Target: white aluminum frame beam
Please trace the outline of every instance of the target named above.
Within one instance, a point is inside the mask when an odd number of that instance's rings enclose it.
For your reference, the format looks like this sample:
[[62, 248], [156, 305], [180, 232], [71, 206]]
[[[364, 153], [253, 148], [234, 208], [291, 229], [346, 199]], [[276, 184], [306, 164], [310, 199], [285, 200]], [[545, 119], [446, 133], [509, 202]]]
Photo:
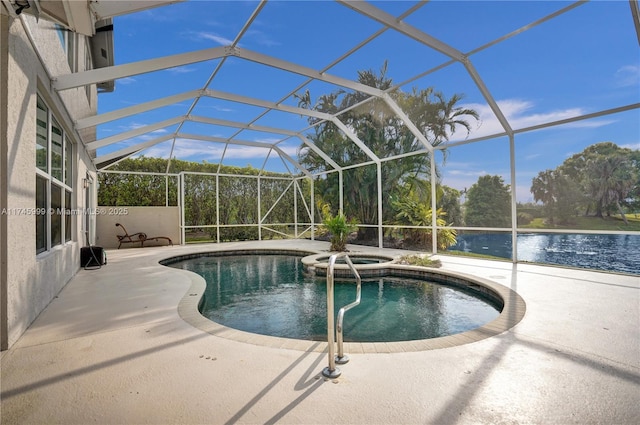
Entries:
[[357, 2], [341, 0], [336, 0], [337, 2], [362, 14], [415, 40], [463, 64], [476, 85], [482, 93], [490, 107], [505, 130], [509, 134], [513, 134], [513, 130], [499, 107], [477, 72], [471, 63], [467, 55], [416, 28], [397, 19], [392, 15], [364, 1], [357, 1]]
[[[266, 166], [272, 153], [275, 152], [277, 155], [278, 153], [275, 149], [275, 145], [272, 145], [272, 146], [265, 158], [260, 168], [259, 175], [262, 176]], [[282, 162], [284, 167], [285, 167], [287, 173], [293, 175], [292, 171], [290, 170], [289, 165], [281, 155], [279, 158]]]
[[507, 119], [504, 115], [502, 111], [486, 86], [477, 72], [471, 61], [467, 58], [463, 63], [469, 74], [482, 94], [504, 129], [509, 136], [514, 135], [513, 130]]
[[332, 120], [332, 122], [351, 140], [371, 159], [377, 164], [380, 164], [380, 158], [372, 151], [370, 149], [363, 141], [358, 138], [356, 134], [352, 131], [343, 123], [338, 118], [334, 117]]
[[274, 145], [272, 145], [272, 149], [276, 151], [279, 154], [282, 159], [286, 159], [288, 161], [307, 176], [307, 177], [311, 178], [311, 173], [297, 161], [285, 152], [278, 146]]
[[330, 120], [333, 116], [330, 114], [324, 113], [313, 110], [285, 105], [274, 102], [261, 100], [259, 99], [216, 90], [205, 90], [203, 93], [204, 96], [231, 101], [244, 104], [266, 108], [272, 110], [276, 110], [284, 112], [316, 118], [324, 120]]
[[235, 128], [258, 131], [262, 132], [278, 134], [290, 136], [298, 136], [299, 133], [294, 131], [278, 128], [249, 124], [238, 122], [207, 117], [190, 115], [185, 119], [189, 121]]
[[328, 164], [335, 170], [340, 170], [343, 168], [330, 158], [326, 153], [316, 146], [313, 142], [303, 135], [299, 134], [297, 136], [306, 146], [312, 150], [317, 154]]
[[[513, 131], [514, 135], [557, 126], [579, 121], [595, 118], [627, 111], [640, 108], [640, 103], [631, 104], [592, 113], [544, 123], [516, 129]], [[507, 132], [503, 132], [499, 133], [496, 133], [485, 136], [449, 143], [435, 147], [435, 149], [445, 149], [456, 146], [479, 142], [485, 140], [508, 136]]]
[[425, 33], [418, 29], [398, 19], [392, 15], [364, 1], [357, 1], [335, 0], [339, 3], [347, 7], [380, 23], [385, 26], [393, 29], [417, 41], [430, 47], [447, 56], [462, 63], [466, 57], [462, 52]]
[[162, 70], [204, 61], [216, 59], [233, 55], [233, 49], [226, 47], [217, 47], [207, 49], [162, 57], [127, 64], [119, 65], [53, 77], [51, 83], [54, 90], [59, 91], [70, 89], [131, 76]]
[[[234, 39], [229, 47], [230, 50], [237, 45], [243, 36], [249, 29], [251, 25], [257, 17], [266, 4], [268, 0], [261, 0], [241, 29]], [[226, 57], [220, 60], [216, 65], [213, 71], [208, 78], [202, 89], [208, 89], [214, 78], [222, 68], [223, 65], [226, 61]], [[194, 99], [189, 108], [186, 115], [190, 115], [193, 111], [201, 98], [200, 96]], [[175, 146], [175, 140], [169, 155], [166, 170], [169, 172]], [[178, 127], [177, 131], [181, 130], [184, 123], [183, 121]]]
[[174, 138], [174, 134], [171, 134], [140, 143], [118, 150], [95, 158], [93, 163], [98, 164], [124, 156], [129, 156], [135, 153], [153, 146], [160, 143], [170, 140]]
[[[196, 116], [180, 116], [152, 124], [92, 142], [86, 145], [90, 149], [95, 149], [132, 138], [137, 137], [150, 132], [186, 121], [198, 122], [207, 124], [224, 126], [234, 128], [238, 128], [263, 132], [299, 137], [299, 133], [293, 131], [277, 128], [253, 125], [237, 122], [206, 117]], [[221, 139], [230, 144], [238, 143], [236, 139]], [[264, 145], [271, 147], [271, 144]]]
[[[330, 75], [293, 63], [235, 47], [219, 47], [121, 65], [60, 76], [52, 78], [52, 86], [59, 91], [119, 78], [227, 56], [234, 56], [354, 90], [379, 98], [387, 97], [386, 103], [390, 103], [388, 96], [384, 91], [350, 80]], [[352, 132], [334, 116], [313, 111], [260, 101], [256, 99], [219, 92], [207, 91], [212, 95], [221, 95], [241, 102], [332, 121], [374, 161], [379, 162], [379, 158]], [[128, 108], [78, 123], [79, 128], [83, 128], [170, 104], [176, 99], [182, 100], [193, 97], [197, 99], [203, 94], [196, 91], [195, 93], [177, 95]], [[286, 130], [201, 117], [187, 116], [179, 121], [167, 120], [172, 124], [183, 124], [186, 120], [293, 136], [298, 136], [297, 132]], [[101, 147], [155, 130], [161, 124], [156, 124], [88, 144], [91, 149]], [[400, 117], [410, 128], [416, 137], [431, 150], [431, 146], [395, 103], [394, 112], [401, 113]]]
[[51, 82], [54, 90], [59, 91], [70, 89], [145, 73], [167, 69], [199, 62], [233, 56], [315, 79], [378, 97], [381, 97], [384, 92], [378, 89], [347, 79], [323, 73], [313, 69], [248, 50], [235, 47], [224, 46], [201, 50], [119, 65], [53, 77]]
[[412, 133], [425, 147], [429, 152], [433, 153], [434, 149], [424, 135], [409, 118], [395, 101], [390, 97], [388, 93], [385, 93], [383, 99], [385, 102], [404, 123], [407, 127]]
[[638, 0], [629, 0], [630, 7], [633, 20], [636, 31], [636, 34], [638, 39], [638, 43], [640, 46], [640, 7], [638, 3]]
[[197, 97], [201, 94], [202, 90], [194, 90], [143, 103], [101, 114], [81, 119], [76, 122], [76, 128], [78, 130], [91, 127], [116, 120], [166, 106]]
[[[265, 216], [259, 216], [259, 223], [262, 225], [266, 219], [269, 215], [282, 199], [291, 188], [293, 187], [294, 197], [294, 204], [295, 202], [295, 180], [292, 179], [289, 183], [287, 187], [283, 191], [271, 207], [264, 215]], [[284, 234], [280, 232], [275, 232], [281, 234], [285, 235]], [[274, 223], [265, 223], [269, 225]]]
[[517, 230], [518, 226], [517, 221], [517, 203], [516, 172], [515, 136], [512, 133], [509, 137], [510, 169], [510, 189], [511, 211], [511, 227], [512, 249], [512, 262], [518, 262], [517, 235], [518, 235]]
[[243, 146], [258, 147], [269, 149], [273, 149], [273, 145], [268, 143], [251, 141], [235, 139], [231, 140], [225, 138], [214, 136], [209, 136], [193, 134], [183, 133], [177, 133], [175, 136], [176, 139], [197, 140], [198, 141], [213, 142], [217, 143], [239, 145]]
[[251, 141], [241, 140], [235, 139], [231, 140], [215, 136], [207, 136], [182, 133], [176, 133], [175, 139], [195, 140], [199, 141], [219, 143], [227, 145], [235, 145], [257, 147], [274, 150], [283, 158], [290, 162], [295, 167], [301, 171], [306, 175], [310, 177], [311, 176], [310, 172], [279, 147], [268, 143]]
[[282, 60], [256, 52], [244, 49], [236, 48], [234, 52], [234, 56], [265, 65], [308, 77], [335, 85], [340, 86], [376, 97], [382, 97], [384, 92], [376, 88], [359, 83], [355, 81], [340, 77], [320, 72], [314, 69], [302, 66], [298, 64]]
[[109, 137], [86, 144], [87, 149], [91, 150], [106, 146], [126, 140], [173, 125], [177, 124], [184, 120], [184, 115], [166, 120], [128, 131]]

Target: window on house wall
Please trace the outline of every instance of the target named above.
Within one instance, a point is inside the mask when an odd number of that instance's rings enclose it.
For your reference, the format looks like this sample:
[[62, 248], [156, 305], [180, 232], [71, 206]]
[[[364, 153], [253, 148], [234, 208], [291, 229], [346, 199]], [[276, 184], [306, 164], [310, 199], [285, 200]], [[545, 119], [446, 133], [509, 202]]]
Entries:
[[50, 205], [51, 211], [50, 215], [51, 225], [51, 246], [56, 246], [62, 244], [62, 210], [63, 206], [62, 199], [62, 191], [61, 187], [53, 183], [51, 185], [51, 201]]
[[72, 72], [77, 72], [77, 35], [73, 32], [64, 28], [63, 26], [56, 25], [56, 27], [60, 41], [67, 56], [67, 60], [69, 64], [70, 68]]
[[48, 223], [46, 211], [49, 205], [48, 201], [47, 192], [48, 183], [47, 179], [37, 175], [36, 178], [36, 225], [36, 253], [38, 254], [47, 250], [48, 246], [47, 233], [48, 235]]
[[67, 187], [64, 194], [65, 198], [64, 206], [65, 212], [65, 242], [71, 241], [72, 237], [71, 226], [71, 208], [72, 200], [70, 187], [73, 187], [73, 145], [68, 138], [65, 142], [64, 182]]
[[72, 216], [71, 212], [73, 187], [73, 144], [43, 99], [39, 95], [37, 101], [36, 128], [36, 227], [36, 253], [41, 253], [72, 240]]
[[65, 190], [65, 200], [64, 198], [65, 212], [64, 218], [65, 222], [64, 224], [65, 234], [65, 242], [71, 241], [72, 237], [71, 209], [70, 208], [72, 200], [71, 199], [71, 193], [69, 190]]
[[37, 105], [37, 129], [36, 160], [36, 164], [37, 168], [43, 171], [47, 172], [48, 156], [48, 130], [49, 126], [48, 119], [48, 109], [42, 100], [38, 96]]
[[51, 128], [51, 175], [60, 181], [62, 180], [63, 164], [62, 160], [63, 146], [63, 133], [62, 129], [56, 120], [53, 117]]
[[[85, 38], [84, 47], [84, 52], [85, 66], [84, 71], [92, 70], [92, 60], [91, 51], [89, 43], [88, 38]], [[86, 85], [85, 90], [89, 104], [91, 106], [92, 98], [92, 85]]]

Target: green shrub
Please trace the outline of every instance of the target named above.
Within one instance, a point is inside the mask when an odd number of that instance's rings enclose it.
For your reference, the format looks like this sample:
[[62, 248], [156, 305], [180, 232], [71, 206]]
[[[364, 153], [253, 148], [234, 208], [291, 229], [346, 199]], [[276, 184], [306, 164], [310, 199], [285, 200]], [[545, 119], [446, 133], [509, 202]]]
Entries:
[[440, 268], [441, 264], [440, 260], [436, 260], [432, 259], [428, 256], [421, 255], [417, 254], [411, 255], [405, 255], [400, 258], [399, 261], [400, 264], [413, 265], [425, 267]]
[[341, 210], [336, 216], [331, 213], [329, 204], [325, 204], [321, 207], [323, 218], [323, 224], [328, 231], [330, 232], [331, 236], [330, 240], [331, 244], [330, 249], [332, 251], [346, 251], [347, 237], [348, 239], [349, 234], [357, 230], [357, 224], [355, 220], [348, 220]]
[[531, 223], [532, 222], [534, 218], [531, 214], [523, 212], [518, 212], [517, 217], [517, 224], [520, 225], [527, 225]]

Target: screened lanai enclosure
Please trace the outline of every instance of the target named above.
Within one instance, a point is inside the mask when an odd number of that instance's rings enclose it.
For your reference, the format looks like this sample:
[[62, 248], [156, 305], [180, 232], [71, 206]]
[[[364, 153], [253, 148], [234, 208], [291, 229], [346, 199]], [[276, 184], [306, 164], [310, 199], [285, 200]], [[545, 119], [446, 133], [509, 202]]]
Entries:
[[53, 87], [60, 93], [100, 82], [99, 114], [76, 122], [79, 131], [97, 126], [97, 139], [86, 145], [95, 152], [100, 206], [178, 206], [182, 243], [282, 238], [326, 238], [324, 220], [343, 216], [354, 225], [349, 243], [595, 268], [635, 273], [640, 269], [640, 64], [639, 59], [640, 20], [637, 0], [612, 2], [244, 1], [147, 2], [141, 11], [113, 17], [114, 65], [53, 78]]

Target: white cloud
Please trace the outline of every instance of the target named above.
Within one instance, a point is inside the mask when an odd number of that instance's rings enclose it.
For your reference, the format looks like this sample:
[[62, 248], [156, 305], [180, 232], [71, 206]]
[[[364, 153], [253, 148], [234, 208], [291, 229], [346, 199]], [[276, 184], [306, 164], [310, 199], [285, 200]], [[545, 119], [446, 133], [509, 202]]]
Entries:
[[278, 146], [280, 150], [289, 155], [295, 159], [296, 159], [298, 150], [298, 146], [296, 145], [287, 145], [279, 144]]
[[614, 76], [617, 87], [633, 87], [637, 88], [640, 83], [640, 65], [627, 65], [621, 67], [615, 72]]
[[177, 67], [167, 68], [168, 69], [164, 70], [174, 74], [184, 74], [194, 72], [198, 69], [194, 68], [196, 67], [181, 66]]
[[216, 20], [211, 19], [209, 20], [205, 21], [206, 25], [213, 27], [225, 27], [226, 25], [222, 22]]
[[135, 122], [133, 122], [126, 125], [119, 125], [117, 128], [123, 132], [138, 129], [147, 126], [148, 124], [141, 123]]
[[447, 169], [447, 175], [458, 176], [468, 176], [477, 177], [482, 176], [488, 174], [486, 171], [482, 170], [465, 170]]
[[310, 150], [310, 149], [307, 145], [303, 145], [300, 149], [300, 155], [303, 156], [308, 154]]
[[159, 129], [142, 135], [136, 138], [136, 142], [143, 141], [148, 141], [159, 137], [169, 132], [165, 129]]
[[[583, 109], [578, 107], [548, 111], [549, 112], [532, 112], [535, 106], [534, 102], [518, 99], [507, 99], [496, 102], [500, 109], [511, 126], [515, 130], [542, 124], [580, 116], [588, 113]], [[477, 138], [495, 134], [504, 133], [504, 129], [491, 109], [487, 104], [472, 103], [459, 106], [476, 110], [480, 116], [479, 125], [471, 130], [469, 138]], [[611, 124], [612, 120], [599, 119], [595, 120], [576, 121], [570, 124], [566, 124], [565, 127], [582, 128], [595, 128]], [[465, 132], [460, 132], [451, 137], [451, 141], [457, 141], [462, 140], [466, 134]]]
[[254, 40], [258, 44], [267, 47], [273, 47], [280, 46], [281, 43], [272, 39], [268, 35], [263, 32], [259, 30], [252, 29], [252, 30], [247, 31], [247, 36]]
[[126, 84], [124, 85], [136, 83], [137, 81], [135, 78], [131, 77], [125, 77], [117, 80], [117, 83], [120, 84]]
[[258, 142], [268, 144], [275, 144], [281, 141], [282, 139], [283, 138], [271, 137], [263, 137], [261, 138], [257, 138], [253, 140], [256, 142]]
[[[210, 160], [217, 158], [212, 149], [204, 149], [209, 147], [200, 141], [200, 143], [191, 141], [185, 142], [181, 140], [177, 140], [172, 153], [180, 159], [189, 159], [196, 155], [203, 160]], [[164, 159], [168, 158], [171, 151], [172, 141], [156, 145], [142, 152], [146, 156], [164, 158]], [[217, 156], [219, 160], [219, 153]]]
[[634, 150], [640, 150], [640, 142], [636, 142], [638, 143], [633, 143], [620, 145], [621, 148], [624, 148]]
[[[162, 128], [134, 137], [109, 145], [108, 144], [109, 149], [105, 151], [101, 150], [100, 154], [108, 153], [112, 150], [116, 150], [131, 146], [157, 138], [169, 132], [166, 128]], [[127, 131], [142, 128], [148, 124], [136, 123], [132, 123], [126, 126], [118, 126], [117, 134]], [[104, 132], [114, 132], [110, 129], [105, 129]]]
[[226, 46], [232, 44], [233, 40], [220, 35], [216, 33], [200, 31], [201, 32], [188, 32], [187, 35], [192, 39], [196, 41], [212, 41], [222, 46]]
[[[219, 161], [223, 153], [225, 154], [225, 160], [264, 160], [269, 152], [269, 148], [237, 145], [229, 145], [224, 153], [224, 143], [196, 141], [185, 139], [177, 139], [176, 144], [173, 151], [175, 156], [180, 159], [191, 160], [199, 162], [205, 160], [209, 162], [215, 162]], [[171, 147], [171, 142], [165, 142], [152, 147], [143, 153], [148, 156], [167, 158]], [[295, 158], [297, 151], [295, 146], [280, 146], [282, 151]], [[271, 153], [270, 158], [277, 158], [277, 154], [275, 151]], [[261, 140], [255, 140], [265, 143], [272, 143], [263, 139]]]
[[170, 22], [175, 20], [175, 16], [170, 13], [163, 13], [166, 11], [163, 9], [156, 10], [144, 10], [138, 13], [133, 14], [129, 15], [135, 19], [152, 20], [158, 22]]
[[531, 187], [528, 185], [516, 185], [516, 201], [521, 203], [534, 202], [533, 194], [531, 192]]
[[228, 107], [224, 107], [217, 105], [202, 105], [198, 104], [197, 108], [198, 110], [203, 109], [210, 109], [214, 110], [218, 112], [234, 112], [237, 110]]

